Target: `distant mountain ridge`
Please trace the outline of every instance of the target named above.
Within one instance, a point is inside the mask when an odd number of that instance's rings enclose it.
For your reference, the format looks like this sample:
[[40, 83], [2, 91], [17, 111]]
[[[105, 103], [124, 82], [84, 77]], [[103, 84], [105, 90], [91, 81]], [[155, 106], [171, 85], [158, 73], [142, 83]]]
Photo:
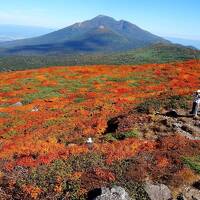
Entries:
[[200, 51], [200, 38], [199, 40], [195, 39], [197, 40], [191, 39], [180, 38], [174, 37], [165, 37], [166, 39], [174, 43], [182, 44], [183, 45], [192, 47], [193, 45], [193, 47], [199, 49]]
[[92, 19], [79, 23], [74, 24], [65, 28], [38, 37], [27, 39], [19, 40], [8, 42], [0, 43], [0, 54], [10, 55], [21, 54], [62, 54], [87, 53], [108, 52], [112, 52], [129, 50], [133, 49], [146, 47], [153, 44], [162, 43], [167, 44], [171, 42], [158, 36], [152, 34], [127, 21], [123, 20], [118, 21], [110, 17], [102, 15], [100, 15]]
[[20, 25], [4, 24], [0, 24], [0, 41], [9, 41], [13, 40], [22, 39], [30, 37], [35, 37], [49, 33], [53, 31], [55, 29], [43, 27], [31, 26]]

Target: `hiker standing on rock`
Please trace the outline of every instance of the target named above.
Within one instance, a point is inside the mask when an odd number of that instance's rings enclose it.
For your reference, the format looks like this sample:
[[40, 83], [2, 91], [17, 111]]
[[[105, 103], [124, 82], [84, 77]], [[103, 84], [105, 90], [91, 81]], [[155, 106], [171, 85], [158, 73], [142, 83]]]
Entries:
[[200, 103], [200, 90], [197, 90], [195, 94], [194, 95], [193, 107], [192, 108], [191, 114], [195, 116], [196, 117], [197, 117]]

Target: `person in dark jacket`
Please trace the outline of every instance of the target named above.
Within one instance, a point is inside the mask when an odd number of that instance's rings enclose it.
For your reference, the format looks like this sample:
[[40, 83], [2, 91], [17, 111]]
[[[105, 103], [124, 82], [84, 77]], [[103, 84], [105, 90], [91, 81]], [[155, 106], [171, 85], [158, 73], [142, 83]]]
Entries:
[[195, 94], [194, 95], [193, 105], [191, 113], [193, 115], [196, 117], [198, 116], [199, 107], [200, 103], [200, 90], [197, 90]]

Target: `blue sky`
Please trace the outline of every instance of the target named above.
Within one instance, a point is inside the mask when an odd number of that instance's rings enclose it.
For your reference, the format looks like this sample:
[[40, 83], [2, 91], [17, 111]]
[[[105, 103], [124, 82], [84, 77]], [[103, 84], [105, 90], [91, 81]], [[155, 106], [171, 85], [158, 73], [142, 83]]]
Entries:
[[127, 20], [155, 34], [163, 36], [170, 36], [194, 39], [200, 39], [200, 0], [0, 0], [0, 24], [10, 24], [29, 25], [60, 28], [73, 24], [73, 23], [90, 19], [100, 14], [107, 15], [116, 18], [117, 20], [122, 19]]

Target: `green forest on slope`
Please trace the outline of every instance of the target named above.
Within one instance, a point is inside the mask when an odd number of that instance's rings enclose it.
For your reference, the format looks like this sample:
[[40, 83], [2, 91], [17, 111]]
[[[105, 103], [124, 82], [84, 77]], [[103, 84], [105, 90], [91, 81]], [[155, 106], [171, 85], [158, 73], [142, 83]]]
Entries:
[[81, 66], [88, 65], [97, 65], [101, 64], [112, 65], [122, 65], [124, 64], [129, 65], [134, 64], [157, 63], [161, 63], [179, 61], [193, 59], [200, 59], [200, 51], [190, 48], [179, 45], [169, 44], [158, 44], [152, 46], [131, 51], [120, 53], [98, 54], [84, 54], [62, 55], [35, 56], [10, 56], [0, 57], [0, 71], [10, 71], [30, 69], [37, 68], [53, 66], [64, 66], [83, 65]]

